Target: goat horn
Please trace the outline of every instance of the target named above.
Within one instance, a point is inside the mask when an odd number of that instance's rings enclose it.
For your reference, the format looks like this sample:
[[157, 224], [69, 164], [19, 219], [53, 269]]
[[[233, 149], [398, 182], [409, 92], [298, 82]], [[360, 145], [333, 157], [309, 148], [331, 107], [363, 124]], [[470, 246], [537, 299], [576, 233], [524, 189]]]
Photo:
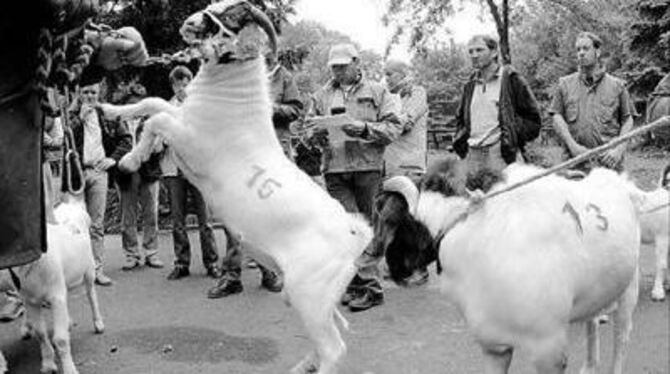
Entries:
[[408, 205], [408, 208], [411, 214], [415, 215], [419, 197], [419, 192], [414, 182], [409, 178], [405, 176], [395, 176], [384, 181], [383, 186], [383, 191], [392, 192], [396, 192], [402, 195], [405, 199]]
[[271, 48], [273, 55], [277, 56], [277, 35], [271, 20], [269, 18], [265, 13], [256, 7], [250, 4], [249, 8], [252, 20], [264, 30], [268, 36], [270, 40]]

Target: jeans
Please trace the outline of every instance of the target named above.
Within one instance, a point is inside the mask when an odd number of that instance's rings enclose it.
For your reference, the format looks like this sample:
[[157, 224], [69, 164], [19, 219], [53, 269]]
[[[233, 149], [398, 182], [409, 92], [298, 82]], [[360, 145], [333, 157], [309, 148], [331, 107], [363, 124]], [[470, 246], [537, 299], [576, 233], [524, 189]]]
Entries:
[[106, 171], [101, 171], [91, 168], [85, 168], [84, 173], [85, 183], [84, 192], [87, 211], [91, 219], [90, 234], [93, 253], [97, 272], [103, 267], [104, 240], [104, 220], [108, 188], [108, 175]]
[[190, 264], [191, 253], [189, 240], [186, 229], [187, 199], [188, 194], [191, 194], [198, 219], [200, 243], [201, 245], [203, 265], [207, 268], [214, 266], [218, 260], [218, 252], [216, 246], [213, 228], [209, 221], [210, 215], [207, 207], [200, 192], [186, 179], [182, 176], [171, 176], [165, 178], [169, 190], [173, 228], [172, 232], [175, 255], [175, 266], [180, 267], [188, 267]]
[[[233, 280], [240, 280], [241, 276], [243, 256], [241, 249], [241, 238], [224, 226], [224, 230], [227, 237], [227, 249], [226, 254], [222, 260], [223, 278]], [[272, 271], [259, 263], [258, 266], [263, 279], [277, 275]]]
[[138, 246], [137, 220], [138, 216], [138, 202], [141, 207], [140, 212], [142, 223], [142, 245], [146, 259], [158, 253], [157, 246], [158, 223], [157, 220], [159, 182], [157, 180], [150, 182], [143, 181], [141, 176], [137, 173], [132, 173], [130, 184], [127, 189], [120, 189], [122, 232], [122, 245], [125, 256], [129, 259], [140, 260], [141, 256]]
[[[342, 203], [347, 212], [359, 212], [363, 214], [374, 223], [376, 217], [373, 210], [374, 199], [380, 190], [382, 181], [382, 171], [366, 171], [362, 172], [332, 173], [325, 175], [326, 187], [330, 195]], [[385, 254], [381, 251], [377, 250], [372, 241], [357, 261], [358, 272], [348, 287], [347, 292], [354, 292], [360, 290], [375, 293], [382, 293], [381, 278], [378, 266]]]

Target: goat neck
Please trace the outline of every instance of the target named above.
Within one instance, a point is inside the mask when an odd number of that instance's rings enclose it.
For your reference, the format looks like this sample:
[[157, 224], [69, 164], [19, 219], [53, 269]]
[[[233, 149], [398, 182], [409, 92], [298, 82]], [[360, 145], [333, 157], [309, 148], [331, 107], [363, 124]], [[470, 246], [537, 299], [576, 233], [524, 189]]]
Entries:
[[185, 123], [196, 131], [201, 131], [212, 136], [223, 136], [230, 151], [237, 150], [247, 154], [252, 151], [267, 153], [272, 150], [281, 154], [281, 146], [275, 134], [272, 122], [272, 104], [270, 100], [269, 86], [264, 62], [258, 58], [253, 60], [226, 64], [205, 64], [187, 90], [187, 98], [183, 106]]

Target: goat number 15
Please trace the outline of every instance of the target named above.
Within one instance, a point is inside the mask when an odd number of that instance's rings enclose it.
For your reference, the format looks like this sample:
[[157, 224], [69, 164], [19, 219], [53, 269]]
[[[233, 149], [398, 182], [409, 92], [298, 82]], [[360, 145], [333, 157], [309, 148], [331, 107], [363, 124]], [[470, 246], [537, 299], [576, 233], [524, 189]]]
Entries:
[[254, 172], [251, 178], [247, 183], [247, 187], [250, 189], [255, 189], [259, 198], [266, 199], [270, 197], [275, 191], [277, 189], [282, 187], [281, 183], [272, 178], [264, 177], [266, 173], [266, 169], [256, 165], [253, 165]]

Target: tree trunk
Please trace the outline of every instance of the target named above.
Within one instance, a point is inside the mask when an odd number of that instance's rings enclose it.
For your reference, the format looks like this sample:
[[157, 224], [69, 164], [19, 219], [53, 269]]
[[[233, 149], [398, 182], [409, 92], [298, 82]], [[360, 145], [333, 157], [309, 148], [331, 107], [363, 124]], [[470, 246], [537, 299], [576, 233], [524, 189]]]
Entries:
[[495, 21], [499, 39], [500, 49], [500, 59], [503, 64], [507, 64], [511, 63], [509, 40], [509, 7], [508, 0], [502, 0], [502, 11], [499, 11], [499, 7], [495, 4], [494, 0], [486, 0], [494, 20]]

